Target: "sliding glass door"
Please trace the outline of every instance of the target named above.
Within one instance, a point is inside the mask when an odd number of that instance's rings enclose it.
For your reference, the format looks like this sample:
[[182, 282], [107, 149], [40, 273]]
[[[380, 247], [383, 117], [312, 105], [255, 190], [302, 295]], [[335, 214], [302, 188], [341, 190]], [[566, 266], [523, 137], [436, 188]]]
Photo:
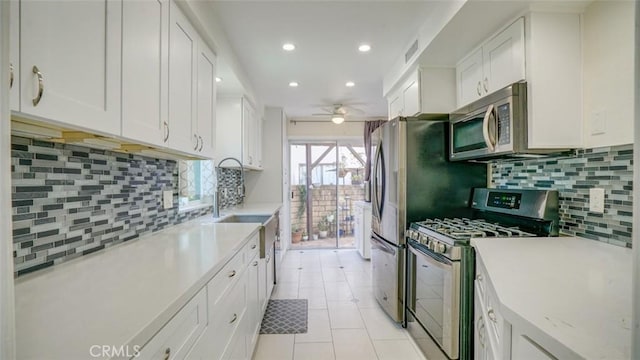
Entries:
[[364, 191], [362, 180], [364, 173], [364, 149], [361, 143], [339, 142], [295, 142], [290, 144], [290, 159], [291, 189], [290, 194], [291, 208], [291, 230], [292, 248], [345, 248], [354, 247], [354, 207], [356, 201], [364, 201]]

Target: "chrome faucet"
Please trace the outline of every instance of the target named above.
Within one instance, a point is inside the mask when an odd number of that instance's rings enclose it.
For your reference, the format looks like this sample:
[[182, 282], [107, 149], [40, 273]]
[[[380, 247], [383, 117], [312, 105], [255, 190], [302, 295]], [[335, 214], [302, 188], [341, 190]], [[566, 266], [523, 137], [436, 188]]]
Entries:
[[[221, 160], [216, 167], [216, 170], [220, 168], [222, 163], [228, 160], [232, 160], [238, 163], [240, 167], [241, 184], [238, 188], [238, 192], [242, 202], [244, 200], [245, 192], [244, 172], [244, 168], [242, 162], [236, 158], [232, 157], [228, 157]], [[218, 180], [216, 183], [216, 187], [214, 195], [214, 200], [213, 217], [219, 217], [219, 205], [220, 201], [219, 200], [220, 192], [218, 184]], [[215, 173], [218, 174], [218, 171]]]

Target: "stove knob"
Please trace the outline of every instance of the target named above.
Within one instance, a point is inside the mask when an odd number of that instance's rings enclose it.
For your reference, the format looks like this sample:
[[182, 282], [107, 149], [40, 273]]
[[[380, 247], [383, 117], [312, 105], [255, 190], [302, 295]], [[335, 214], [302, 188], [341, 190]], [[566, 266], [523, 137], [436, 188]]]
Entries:
[[435, 252], [435, 249], [438, 243], [436, 242], [438, 241], [432, 241], [428, 244], [428, 248], [433, 251]]
[[414, 230], [409, 230], [409, 238], [413, 240], [418, 240], [419, 236], [418, 232]]
[[447, 249], [446, 245], [441, 243], [438, 243], [435, 251], [438, 253], [445, 253]]

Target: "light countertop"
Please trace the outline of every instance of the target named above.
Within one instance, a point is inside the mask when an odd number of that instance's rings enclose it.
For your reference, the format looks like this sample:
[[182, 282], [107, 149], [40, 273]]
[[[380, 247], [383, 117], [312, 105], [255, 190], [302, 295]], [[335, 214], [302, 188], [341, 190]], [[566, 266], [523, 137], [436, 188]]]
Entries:
[[277, 211], [282, 207], [282, 203], [251, 203], [247, 204], [242, 204], [235, 207], [220, 210], [220, 217], [234, 214], [243, 215], [269, 215], [273, 214]]
[[560, 358], [609, 359], [630, 359], [632, 308], [632, 251], [628, 249], [581, 238], [557, 237], [558, 238], [475, 239], [471, 241], [483, 263], [499, 299], [500, 311], [508, 322], [523, 329], [532, 339]]
[[[91, 345], [132, 345], [145, 343], [233, 257], [259, 228], [259, 224], [214, 223], [214, 219], [209, 215], [140, 238], [39, 272], [16, 279], [16, 313], [17, 353], [19, 359], [88, 359]], [[267, 206], [254, 208], [261, 211], [267, 210]]]

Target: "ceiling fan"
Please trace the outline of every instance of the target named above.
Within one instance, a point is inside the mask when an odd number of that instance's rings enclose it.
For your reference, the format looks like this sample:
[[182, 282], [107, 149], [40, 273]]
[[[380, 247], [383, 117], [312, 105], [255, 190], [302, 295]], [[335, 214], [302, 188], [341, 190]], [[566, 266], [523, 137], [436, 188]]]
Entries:
[[330, 116], [332, 122], [336, 124], [340, 124], [344, 122], [346, 117], [348, 113], [354, 112], [363, 113], [362, 110], [351, 107], [346, 106], [342, 104], [334, 104], [332, 108], [328, 107], [321, 109], [326, 112], [320, 113], [315, 113], [311, 116]]

